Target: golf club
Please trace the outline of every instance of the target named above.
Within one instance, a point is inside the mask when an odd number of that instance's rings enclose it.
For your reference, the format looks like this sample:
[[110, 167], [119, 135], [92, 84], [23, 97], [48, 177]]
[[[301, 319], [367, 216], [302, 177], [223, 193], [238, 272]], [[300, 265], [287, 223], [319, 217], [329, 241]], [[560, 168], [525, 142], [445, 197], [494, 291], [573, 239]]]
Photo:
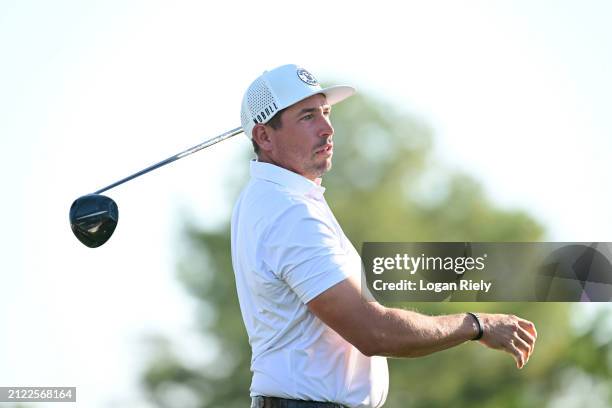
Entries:
[[190, 155], [212, 145], [232, 137], [243, 132], [242, 128], [238, 127], [201, 143], [142, 170], [92, 193], [76, 199], [71, 206], [69, 214], [71, 229], [79, 241], [90, 248], [96, 248], [106, 243], [113, 233], [118, 222], [118, 208], [115, 202], [110, 198], [101, 194], [106, 191], [163, 166]]

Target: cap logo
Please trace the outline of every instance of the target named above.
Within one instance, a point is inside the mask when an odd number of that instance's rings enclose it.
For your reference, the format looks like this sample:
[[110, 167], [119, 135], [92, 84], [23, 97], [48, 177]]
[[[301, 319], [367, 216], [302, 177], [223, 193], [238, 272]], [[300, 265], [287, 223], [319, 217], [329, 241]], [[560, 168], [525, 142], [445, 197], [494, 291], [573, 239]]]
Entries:
[[305, 83], [312, 86], [318, 86], [319, 84], [315, 77], [309, 72], [306, 69], [300, 68], [297, 70], [297, 74], [300, 80], [301, 80]]
[[257, 124], [261, 123], [265, 121], [274, 115], [278, 109], [278, 108], [275, 102], [271, 103], [273, 104], [267, 106], [254, 117], [252, 118], [254, 123]]

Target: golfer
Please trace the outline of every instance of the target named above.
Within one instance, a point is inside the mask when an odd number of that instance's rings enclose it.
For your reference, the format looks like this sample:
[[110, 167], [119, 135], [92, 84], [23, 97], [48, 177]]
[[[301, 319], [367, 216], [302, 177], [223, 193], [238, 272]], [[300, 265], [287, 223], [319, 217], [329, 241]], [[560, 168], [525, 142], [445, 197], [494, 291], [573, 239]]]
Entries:
[[511, 353], [519, 369], [525, 365], [533, 351], [537, 331], [532, 323], [512, 315], [463, 313], [454, 315], [430, 316], [399, 309], [388, 308], [363, 298], [360, 287], [361, 261], [357, 252], [345, 235], [325, 200], [321, 177], [332, 168], [334, 130], [330, 118], [332, 106], [353, 94], [355, 89], [345, 86], [322, 88], [311, 73], [295, 65], [285, 65], [264, 73], [249, 86], [243, 98], [241, 117], [243, 129], [252, 141], [257, 158], [250, 163], [251, 178], [238, 199], [232, 214], [231, 227], [232, 260], [240, 306], [252, 350], [251, 370], [253, 374], [250, 392], [253, 407], [311, 408], [316, 407], [382, 407], [388, 393], [388, 373], [386, 357], [415, 357], [422, 356], [478, 339], [483, 346]]

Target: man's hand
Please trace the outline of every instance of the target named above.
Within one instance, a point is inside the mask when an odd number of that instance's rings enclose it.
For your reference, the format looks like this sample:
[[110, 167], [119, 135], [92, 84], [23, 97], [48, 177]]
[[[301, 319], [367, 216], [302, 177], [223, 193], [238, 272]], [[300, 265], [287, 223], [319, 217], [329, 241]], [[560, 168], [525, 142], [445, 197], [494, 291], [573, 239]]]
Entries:
[[530, 356], [533, 352], [537, 335], [535, 325], [531, 322], [513, 315], [497, 314], [480, 314], [483, 325], [484, 335], [479, 341], [486, 346], [490, 348], [506, 351], [513, 356], [519, 369], [523, 368]]

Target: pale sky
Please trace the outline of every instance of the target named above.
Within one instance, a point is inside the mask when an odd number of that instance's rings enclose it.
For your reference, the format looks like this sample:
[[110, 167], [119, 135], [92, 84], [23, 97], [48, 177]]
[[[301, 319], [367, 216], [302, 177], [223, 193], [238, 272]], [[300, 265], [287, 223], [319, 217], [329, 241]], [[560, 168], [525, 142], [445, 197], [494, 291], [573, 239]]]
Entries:
[[[231, 211], [223, 178], [228, 169], [248, 165], [239, 158], [251, 145], [242, 135], [107, 192], [119, 205], [121, 222], [108, 244], [95, 250], [83, 246], [71, 235], [67, 212], [73, 200], [208, 138], [238, 126], [241, 97], [249, 82], [263, 71], [289, 62], [304, 66], [321, 81], [350, 84], [426, 121], [434, 129], [437, 160], [449, 168], [467, 172], [482, 182], [489, 195], [499, 206], [524, 209], [543, 223], [554, 241], [611, 241], [612, 220], [611, 163], [612, 50], [611, 5], [607, 1], [327, 2], [293, 2], [103, 1], [0, 1], [0, 132], [3, 232], [0, 236], [0, 326], [0, 385], [33, 385], [77, 386], [79, 406], [98, 407], [122, 406], [146, 407], [135, 387], [147, 355], [142, 338], [160, 332], [177, 341], [177, 351], [194, 363], [208, 358], [194, 330], [194, 304], [175, 280], [175, 267], [184, 246], [179, 227], [183, 220], [199, 226], [218, 225]], [[337, 149], [349, 135], [336, 135]]]

